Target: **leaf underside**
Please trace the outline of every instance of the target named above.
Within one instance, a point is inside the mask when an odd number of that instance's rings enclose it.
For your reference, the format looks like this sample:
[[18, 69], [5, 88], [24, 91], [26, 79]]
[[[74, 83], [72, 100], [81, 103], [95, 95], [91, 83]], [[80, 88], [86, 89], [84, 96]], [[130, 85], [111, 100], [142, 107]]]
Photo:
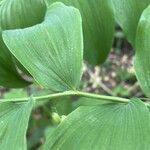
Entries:
[[5, 42], [9, 49], [15, 57], [19, 60], [35, 79], [36, 81], [44, 87], [50, 89], [54, 91], [60, 91], [73, 90], [77, 88], [79, 84], [82, 72], [83, 48], [82, 27], [82, 23], [79, 11], [75, 8], [66, 6], [60, 2], [54, 4], [49, 7], [46, 14], [45, 19], [42, 23], [28, 28], [15, 30], [3, 31], [3, 38]]
[[48, 136], [45, 144], [43, 147], [44, 150], [75, 150], [79, 149], [88, 150], [105, 150], [109, 149], [114, 150], [135, 150], [133, 149], [139, 150], [143, 149], [144, 150], [148, 150], [150, 145], [150, 140], [149, 135], [150, 131], [149, 112], [144, 103], [139, 100], [135, 99], [130, 102], [130, 103], [126, 105], [120, 104], [108, 104], [97, 106], [86, 106], [80, 107], [68, 116], [58, 127], [55, 131]]

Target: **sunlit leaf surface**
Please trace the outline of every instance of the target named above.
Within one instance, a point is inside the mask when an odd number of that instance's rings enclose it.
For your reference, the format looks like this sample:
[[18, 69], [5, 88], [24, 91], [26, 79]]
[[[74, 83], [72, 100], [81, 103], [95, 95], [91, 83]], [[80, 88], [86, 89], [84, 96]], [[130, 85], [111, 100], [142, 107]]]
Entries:
[[51, 131], [49, 137], [47, 134], [47, 140], [43, 148], [45, 150], [110, 150], [108, 149], [115, 150], [148, 150], [150, 146], [150, 140], [149, 136], [150, 130], [150, 120], [149, 111], [145, 105], [140, 100], [134, 99], [130, 103], [125, 105], [123, 104], [107, 104], [96, 106], [84, 106], [80, 107], [68, 116], [58, 127], [52, 134]]
[[28, 125], [29, 118], [31, 111], [34, 102], [31, 99], [29, 102], [23, 103], [5, 102], [0, 102], [0, 130], [1, 128], [0, 135], [0, 148], [4, 150], [26, 150], [27, 146], [26, 141], [26, 132]]

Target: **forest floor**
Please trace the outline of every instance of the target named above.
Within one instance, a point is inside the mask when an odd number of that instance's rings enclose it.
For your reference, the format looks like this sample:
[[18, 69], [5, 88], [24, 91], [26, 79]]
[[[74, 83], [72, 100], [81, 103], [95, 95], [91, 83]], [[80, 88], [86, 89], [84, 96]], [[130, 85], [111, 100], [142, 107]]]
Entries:
[[136, 78], [134, 69], [133, 64], [134, 55], [134, 51], [131, 46], [126, 40], [122, 40], [122, 41], [119, 48], [116, 48], [116, 46], [114, 42], [114, 47], [112, 48], [108, 58], [107, 59], [105, 63], [100, 66], [91, 67], [91, 66], [86, 63], [84, 65], [84, 74], [82, 80], [82, 90], [90, 92], [101, 93], [109, 95], [125, 97], [129, 98], [132, 97], [142, 97], [144, 96], [139, 86]]

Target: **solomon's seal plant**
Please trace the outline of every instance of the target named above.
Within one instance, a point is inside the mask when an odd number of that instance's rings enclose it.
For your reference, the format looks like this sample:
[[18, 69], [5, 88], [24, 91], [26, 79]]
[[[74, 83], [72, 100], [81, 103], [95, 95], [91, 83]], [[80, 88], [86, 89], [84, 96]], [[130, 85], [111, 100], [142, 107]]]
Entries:
[[[148, 150], [150, 146], [150, 121], [149, 104], [144, 102], [137, 98], [126, 99], [126, 98], [117, 97], [93, 94], [80, 91], [79, 88], [82, 72], [83, 58], [93, 65], [99, 64], [105, 61], [111, 47], [113, 39], [115, 20], [121, 26], [127, 37], [136, 50], [135, 53], [134, 65], [137, 78], [141, 87], [147, 96], [150, 96], [150, 27], [150, 1], [148, 0], [90, 0], [61, 0], [61, 2], [55, 2], [55, 0], [2, 0], [0, 4], [0, 85], [11, 88], [20, 88], [36, 82], [45, 89], [50, 89], [53, 93], [47, 95], [5, 99], [0, 99], [0, 149], [7, 150], [23, 150], [27, 149], [26, 138], [26, 133], [30, 115], [35, 103], [43, 101], [70, 96], [85, 97], [92, 101], [96, 100], [105, 101], [105, 105], [100, 103], [96, 105], [86, 106], [81, 106], [67, 116], [52, 133], [47, 133], [46, 140], [40, 149], [47, 150], [133, 150]], [[20, 72], [31, 77], [31, 80], [24, 79]], [[61, 120], [58, 115], [57, 120]]]

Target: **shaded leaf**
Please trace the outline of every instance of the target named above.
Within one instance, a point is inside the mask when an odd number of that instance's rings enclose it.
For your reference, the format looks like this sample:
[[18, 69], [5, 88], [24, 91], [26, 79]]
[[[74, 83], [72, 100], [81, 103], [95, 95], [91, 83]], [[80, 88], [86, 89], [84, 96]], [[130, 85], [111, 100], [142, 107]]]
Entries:
[[29, 83], [23, 80], [18, 73], [16, 69], [16, 67], [14, 63], [11, 55], [4, 43], [2, 39], [2, 32], [0, 28], [0, 85], [2, 86], [15, 88], [19, 88], [25, 86], [27, 86]]
[[46, 128], [45, 133], [45, 138], [47, 139], [49, 136], [50, 135], [53, 133], [57, 126], [50, 126]]
[[105, 150], [109, 149], [114, 150], [135, 150], [133, 149], [140, 150], [148, 150], [150, 145], [150, 140], [149, 136], [150, 130], [150, 123], [149, 112], [147, 108], [144, 103], [139, 100], [135, 99], [126, 105], [120, 104], [108, 104], [97, 106], [86, 106], [80, 107], [68, 116], [58, 127], [53, 133], [47, 136], [47, 140], [43, 148], [45, 150], [74, 150], [80, 149], [87, 150]]
[[1, 128], [0, 137], [0, 147], [4, 150], [26, 150], [27, 146], [26, 141], [26, 132], [28, 124], [29, 118], [33, 105], [33, 101], [31, 99], [29, 102], [25, 103], [4, 102], [0, 102], [0, 130]]
[[34, 147], [38, 147], [41, 143], [41, 139], [43, 138], [44, 134], [44, 132], [45, 128], [36, 128], [31, 131], [33, 133], [30, 135], [31, 136], [27, 138], [27, 150], [32, 150], [37, 149]]
[[[11, 29], [22, 28], [34, 25], [43, 21], [46, 9], [46, 5], [44, 1], [45, 0], [2, 0], [0, 6], [0, 24], [1, 30]], [[16, 69], [16, 64], [24, 71], [23, 67], [19, 64], [14, 61], [9, 51], [5, 45], [2, 39], [2, 34], [0, 31], [0, 85], [2, 85], [8, 87], [22, 87], [28, 85], [29, 83], [22, 79], [19, 75]]]
[[11, 29], [24, 28], [32, 26], [41, 22], [45, 19], [44, 18], [46, 10], [46, 5], [44, 1], [45, 0], [4, 0], [0, 8], [0, 20], [1, 28], [4, 30]]
[[135, 42], [136, 48], [136, 52], [135, 56], [134, 65], [137, 77], [141, 87], [147, 96], [150, 96], [150, 5], [149, 7], [145, 9], [140, 19], [137, 31], [136, 40], [136, 44]]
[[77, 100], [79, 101], [77, 101], [79, 106], [95, 106], [109, 103], [113, 103], [110, 101], [105, 101], [104, 99], [104, 101], [96, 99], [92, 99], [92, 100], [91, 102], [91, 98], [88, 98], [82, 97]]
[[73, 104], [71, 103], [73, 103], [71, 98], [69, 97], [61, 97], [63, 98], [58, 98], [52, 101], [52, 105], [54, 110], [55, 111], [60, 115], [67, 115], [73, 111]]
[[9, 99], [16, 98], [21, 98], [25, 97], [23, 98], [28, 97], [27, 91], [23, 89], [13, 89], [9, 91], [5, 93], [4, 93], [3, 97], [6, 99], [8, 99], [11, 98]]
[[117, 22], [121, 27], [125, 33], [130, 43], [131, 42], [134, 46], [136, 33], [138, 23], [141, 15], [144, 9], [150, 4], [150, 0], [112, 0], [113, 6], [114, 4], [115, 15]]
[[[84, 58], [90, 63], [94, 65], [99, 64], [104, 62], [107, 57], [109, 52], [111, 48], [113, 39], [115, 22], [114, 21], [114, 16], [112, 8], [112, 6], [109, 0], [60, 0], [60, 1], [65, 3], [65, 4], [73, 6], [79, 9], [83, 20], [83, 24], [84, 42]], [[57, 1], [55, 0], [46, 0], [50, 3]]]
[[27, 69], [39, 84], [43, 85], [46, 89], [47, 88], [51, 89], [55, 91], [63, 91], [67, 90], [74, 89], [78, 86], [80, 81], [82, 69], [82, 57], [83, 53], [82, 36], [81, 19], [80, 14], [77, 9], [63, 5], [62, 3], [56, 3], [51, 5], [48, 10], [45, 17], [45, 21], [35, 26], [23, 29], [4, 31], [3, 38], [5, 42], [9, 49], [14, 55]]

